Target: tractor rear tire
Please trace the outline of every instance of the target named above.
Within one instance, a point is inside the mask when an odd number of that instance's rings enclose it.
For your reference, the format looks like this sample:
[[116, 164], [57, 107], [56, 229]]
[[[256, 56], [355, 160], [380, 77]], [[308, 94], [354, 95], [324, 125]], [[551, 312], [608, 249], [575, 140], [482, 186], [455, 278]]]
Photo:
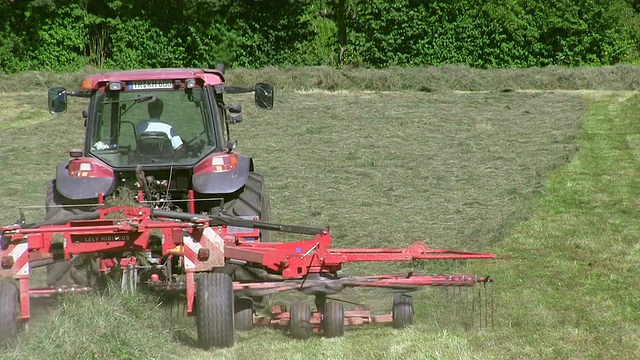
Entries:
[[47, 285], [50, 287], [54, 287], [69, 286], [73, 285], [73, 281], [71, 277], [71, 271], [72, 265], [71, 261], [64, 261], [60, 262], [57, 262], [46, 267], [47, 279]]
[[392, 310], [393, 326], [394, 328], [399, 329], [405, 328], [413, 324], [414, 312], [412, 297], [407, 295], [399, 295], [394, 297]]
[[17, 337], [19, 328], [18, 325], [19, 303], [19, 292], [17, 287], [14, 283], [6, 281], [0, 281], [0, 345], [4, 346], [12, 344]]
[[291, 305], [289, 310], [290, 316], [290, 331], [291, 335], [294, 339], [298, 339], [303, 340], [308, 339], [311, 335], [312, 330], [311, 323], [311, 308], [309, 302], [296, 302]]
[[208, 349], [212, 347], [223, 348], [234, 346], [234, 306], [233, 283], [231, 279], [227, 274], [221, 273], [205, 273], [196, 279], [196, 323], [199, 346], [204, 349]]
[[[229, 201], [223, 205], [223, 212], [232, 216], [257, 216], [262, 221], [271, 222], [271, 215], [270, 202], [268, 197], [265, 193], [263, 176], [254, 172], [250, 172], [244, 187], [239, 195], [235, 198]], [[260, 230], [260, 237], [262, 242], [271, 242], [271, 232]]]
[[[97, 274], [92, 274], [93, 269], [86, 267], [88, 258], [84, 255], [79, 255], [78, 259], [71, 261], [58, 262], [47, 266], [47, 285], [51, 287], [70, 286], [74, 285], [85, 286], [91, 285], [91, 279], [96, 277]], [[63, 207], [62, 205], [66, 202], [61, 194], [56, 189], [56, 180], [52, 180], [47, 189], [45, 204], [45, 212], [44, 223], [64, 223], [68, 219], [77, 218], [80, 214], [90, 212], [77, 208]]]
[[234, 309], [234, 313], [235, 329], [239, 331], [247, 331], [252, 330], [253, 326], [253, 299], [246, 297], [235, 298]]
[[84, 211], [80, 208], [64, 207], [64, 197], [56, 190], [56, 180], [52, 180], [47, 189], [45, 201], [45, 214], [44, 219], [45, 223], [60, 222], [68, 218], [71, 218], [82, 213]]
[[323, 315], [323, 319], [322, 323], [324, 336], [329, 338], [336, 337], [340, 337], [344, 335], [344, 303], [332, 301], [328, 302], [324, 305]]
[[99, 276], [99, 270], [97, 262], [88, 255], [86, 254], [75, 255], [73, 260], [57, 262], [47, 266], [47, 284], [49, 287], [80, 286], [92, 286], [96, 284], [97, 279]]
[[[257, 216], [262, 221], [267, 222], [271, 222], [271, 211], [269, 198], [265, 193], [263, 176], [254, 172], [250, 172], [244, 187], [238, 196], [224, 204], [222, 212], [232, 216]], [[232, 271], [236, 280], [247, 281], [260, 280], [248, 271], [243, 270], [242, 267], [235, 267]], [[253, 299], [255, 307], [259, 309], [266, 307], [268, 302], [268, 296], [255, 296]], [[260, 230], [260, 242], [272, 242], [272, 231]]]

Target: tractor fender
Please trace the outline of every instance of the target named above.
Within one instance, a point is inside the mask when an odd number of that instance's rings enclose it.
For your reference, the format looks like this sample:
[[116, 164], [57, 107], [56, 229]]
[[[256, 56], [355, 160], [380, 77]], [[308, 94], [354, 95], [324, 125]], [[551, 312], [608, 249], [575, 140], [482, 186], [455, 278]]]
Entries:
[[64, 197], [71, 200], [79, 200], [96, 199], [100, 193], [107, 195], [111, 193], [115, 187], [115, 178], [111, 177], [73, 177], [70, 175], [67, 167], [68, 163], [65, 162], [58, 165], [56, 173], [56, 190]]
[[223, 172], [210, 172], [194, 174], [192, 178], [193, 187], [196, 192], [204, 194], [226, 194], [234, 192], [246, 184], [249, 172], [253, 170], [253, 165], [251, 157], [239, 155], [238, 158], [238, 165], [233, 171]]

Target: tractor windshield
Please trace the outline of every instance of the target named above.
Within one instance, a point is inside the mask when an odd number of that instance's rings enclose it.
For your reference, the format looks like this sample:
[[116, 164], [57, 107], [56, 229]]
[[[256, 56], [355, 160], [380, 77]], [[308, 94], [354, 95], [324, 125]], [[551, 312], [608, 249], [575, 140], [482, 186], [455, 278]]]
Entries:
[[94, 115], [91, 119], [93, 126], [88, 127], [91, 153], [112, 166], [148, 165], [155, 164], [192, 164], [216, 148], [216, 139], [207, 102], [205, 90], [200, 88], [189, 89], [146, 91], [118, 91], [98, 92], [95, 107]]

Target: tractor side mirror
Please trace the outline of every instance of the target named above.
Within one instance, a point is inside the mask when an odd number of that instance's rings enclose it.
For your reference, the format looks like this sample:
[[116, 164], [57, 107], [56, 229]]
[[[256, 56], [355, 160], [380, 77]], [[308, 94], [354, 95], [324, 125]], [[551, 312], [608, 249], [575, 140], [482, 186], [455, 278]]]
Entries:
[[263, 109], [269, 110], [273, 108], [274, 94], [273, 87], [271, 84], [263, 83], [257, 83], [254, 89], [255, 99], [255, 103], [258, 108]]
[[57, 87], [53, 88], [50, 88], [48, 92], [48, 108], [51, 114], [61, 114], [66, 112], [67, 108], [67, 94], [66, 90], [62, 87]]

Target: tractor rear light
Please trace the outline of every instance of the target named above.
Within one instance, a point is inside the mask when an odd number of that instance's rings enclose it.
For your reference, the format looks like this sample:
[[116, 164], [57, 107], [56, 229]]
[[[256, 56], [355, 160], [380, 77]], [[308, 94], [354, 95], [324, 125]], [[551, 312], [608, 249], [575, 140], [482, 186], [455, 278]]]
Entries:
[[12, 256], [3, 256], [1, 260], [0, 261], [0, 265], [2, 269], [9, 269], [13, 267], [14, 261], [14, 260]]
[[91, 163], [80, 163], [78, 167], [78, 170], [81, 171], [92, 171], [92, 168]]
[[228, 155], [225, 155], [213, 157], [211, 161], [211, 164], [213, 168], [213, 172], [222, 172], [234, 170], [238, 164], [238, 159], [237, 154], [232, 154]]
[[214, 157], [212, 160], [212, 165], [216, 166], [219, 165], [224, 165], [224, 158], [220, 157]]
[[201, 248], [200, 250], [199, 248], [197, 255], [198, 261], [206, 261], [209, 259], [210, 255], [210, 250], [207, 248]]
[[100, 163], [88, 158], [77, 158], [69, 162], [68, 167], [69, 175], [73, 177], [88, 177], [93, 178], [98, 177], [103, 178], [109, 177], [113, 177], [113, 171], [109, 168], [105, 166]]
[[209, 156], [194, 168], [194, 174], [211, 173], [234, 171], [238, 167], [239, 163], [239, 157], [237, 153], [225, 153], [221, 154], [220, 153], [213, 155]]
[[191, 89], [195, 87], [196, 85], [196, 80], [194, 79], [187, 79], [185, 82], [185, 86], [187, 89]]

